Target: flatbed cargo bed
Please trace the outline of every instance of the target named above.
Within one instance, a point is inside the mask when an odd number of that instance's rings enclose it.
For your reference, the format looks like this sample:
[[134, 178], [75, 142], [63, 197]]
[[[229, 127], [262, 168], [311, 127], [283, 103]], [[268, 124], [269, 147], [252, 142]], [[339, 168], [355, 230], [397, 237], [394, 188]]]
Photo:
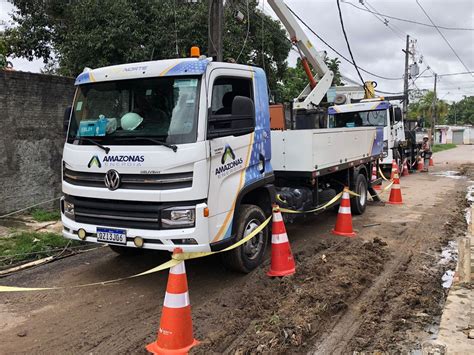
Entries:
[[340, 170], [346, 167], [355, 166], [381, 157], [383, 149], [383, 127], [369, 127], [347, 128], [340, 128], [272, 131], [271, 135], [272, 143], [272, 166], [275, 173], [309, 173], [317, 176]]

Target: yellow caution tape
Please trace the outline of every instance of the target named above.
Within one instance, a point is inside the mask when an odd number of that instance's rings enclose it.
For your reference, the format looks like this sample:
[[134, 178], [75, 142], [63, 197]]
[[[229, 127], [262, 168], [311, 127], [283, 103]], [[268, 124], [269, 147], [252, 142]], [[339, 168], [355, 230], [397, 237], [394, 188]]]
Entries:
[[203, 257], [223, 252], [229, 251], [238, 247], [247, 242], [262, 231], [269, 223], [272, 217], [270, 216], [259, 226], [248, 235], [232, 245], [220, 251], [212, 252], [197, 252], [181, 253], [172, 255], [172, 259], [160, 265], [140, 273], [130, 276], [106, 281], [90, 283], [86, 284], [69, 286], [47, 287], [30, 288], [30, 287], [0, 286], [0, 292], [28, 292], [39, 291], [54, 290], [78, 288], [105, 285], [154, 273], [168, 269], [186, 260]]
[[280, 208], [280, 211], [284, 213], [296, 214], [300, 214], [311, 213], [319, 211], [324, 209], [338, 201], [342, 196], [343, 192], [341, 192], [338, 194], [329, 201], [324, 205], [317, 208], [305, 211], [292, 210], [284, 208]]
[[[344, 192], [348, 192], [350, 196], [351, 195], [356, 197], [360, 197], [360, 195], [348, 189], [344, 189], [343, 191], [338, 194], [329, 201], [324, 205], [316, 208], [314, 209], [304, 211], [285, 209], [287, 208], [280, 208], [281, 213], [297, 214], [301, 214], [312, 213], [320, 211], [325, 209], [339, 200], [342, 196]], [[279, 197], [279, 195], [277, 195], [277, 199], [282, 202], [286, 202]]]
[[388, 185], [381, 190], [381, 192], [374, 196], [375, 195], [371, 195], [369, 196], [373, 198], [376, 197], [378, 195], [380, 195], [388, 190], [394, 183], [394, 181], [391, 181]]
[[356, 197], [360, 197], [360, 194], [358, 194], [350, 190], [344, 190], [349, 193], [349, 195]]
[[260, 225], [248, 235], [240, 240], [234, 244], [222, 250], [213, 252], [193, 252], [173, 254], [171, 259], [181, 261], [186, 260], [203, 257], [232, 250], [238, 247], [247, 242], [262, 231], [267, 225], [270, 221], [272, 217], [270, 216]]
[[0, 286], [0, 292], [26, 292], [37, 291], [54, 290], [78, 288], [105, 285], [128, 279], [129, 279], [149, 274], [168, 269], [180, 263], [180, 261], [172, 259], [160, 265], [148, 270], [141, 273], [126, 277], [111, 280], [100, 282], [91, 283], [79, 285], [68, 286], [46, 287], [34, 288], [24, 287], [4, 286]]
[[385, 177], [380, 167], [380, 165], [379, 165], [378, 169], [379, 171], [380, 176], [381, 174], [382, 179], [386, 181], [391, 181]]

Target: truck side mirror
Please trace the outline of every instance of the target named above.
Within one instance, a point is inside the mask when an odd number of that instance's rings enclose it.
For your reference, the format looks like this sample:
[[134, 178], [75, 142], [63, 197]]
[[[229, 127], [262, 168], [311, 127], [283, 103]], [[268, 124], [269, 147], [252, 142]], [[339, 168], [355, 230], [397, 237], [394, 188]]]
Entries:
[[72, 109], [72, 107], [70, 106], [65, 109], [63, 119], [63, 130], [64, 136], [66, 136], [68, 129], [70, 117]]
[[394, 120], [395, 122], [399, 122], [402, 121], [402, 112], [400, 108], [399, 107], [395, 107], [394, 110]]

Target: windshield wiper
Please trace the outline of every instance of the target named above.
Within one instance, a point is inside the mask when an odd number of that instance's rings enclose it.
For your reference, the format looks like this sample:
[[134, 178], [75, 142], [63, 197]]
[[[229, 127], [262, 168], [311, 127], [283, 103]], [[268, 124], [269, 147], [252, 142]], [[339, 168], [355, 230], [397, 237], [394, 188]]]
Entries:
[[148, 137], [121, 137], [115, 139], [119, 141], [122, 140], [147, 140], [156, 143], [157, 145], [164, 146], [168, 148], [174, 150], [172, 151], [176, 152], [178, 148], [176, 145], [167, 143], [163, 141], [158, 140]]
[[107, 155], [109, 153], [110, 149], [109, 147], [106, 147], [94, 140], [90, 138], [82, 137], [75, 137], [80, 141], [87, 141], [91, 143], [92, 143], [105, 151]]

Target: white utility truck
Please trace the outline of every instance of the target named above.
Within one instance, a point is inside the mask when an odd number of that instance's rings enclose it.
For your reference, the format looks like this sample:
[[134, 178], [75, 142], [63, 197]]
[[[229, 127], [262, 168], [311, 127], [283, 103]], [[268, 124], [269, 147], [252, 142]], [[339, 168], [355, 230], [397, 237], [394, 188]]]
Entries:
[[418, 151], [418, 147], [415, 132], [406, 129], [400, 108], [384, 98], [361, 99], [356, 103], [330, 106], [328, 110], [328, 127], [360, 127], [375, 126], [383, 128], [383, 160], [379, 163], [383, 166], [390, 167], [394, 158], [400, 167], [406, 158], [409, 164], [414, 164]]
[[[280, 205], [302, 211], [323, 205], [347, 186], [361, 195], [352, 200], [353, 213], [364, 213], [371, 168], [382, 157], [383, 127], [316, 128], [271, 131], [267, 78], [260, 67], [213, 61], [205, 56], [118, 65], [86, 70], [76, 78], [76, 90], [63, 154], [62, 187], [64, 196], [61, 201], [63, 235], [70, 239], [109, 244], [112, 249], [120, 253], [136, 252], [139, 248], [171, 251], [180, 246], [186, 252], [221, 250], [253, 232], [271, 213], [272, 204], [278, 194]], [[307, 121], [331, 84], [332, 74], [323, 63], [312, 64], [319, 58], [303, 33], [297, 38], [289, 31], [297, 46], [303, 37], [306, 55], [312, 58], [311, 64], [321, 69], [314, 79], [315, 85], [300, 97], [299, 114]], [[270, 226], [245, 244], [225, 254], [223, 260], [229, 267], [247, 273], [262, 262], [269, 238]], [[270, 0], [275, 9], [283, 11], [279, 18], [288, 18], [288, 10], [281, 1]]]

